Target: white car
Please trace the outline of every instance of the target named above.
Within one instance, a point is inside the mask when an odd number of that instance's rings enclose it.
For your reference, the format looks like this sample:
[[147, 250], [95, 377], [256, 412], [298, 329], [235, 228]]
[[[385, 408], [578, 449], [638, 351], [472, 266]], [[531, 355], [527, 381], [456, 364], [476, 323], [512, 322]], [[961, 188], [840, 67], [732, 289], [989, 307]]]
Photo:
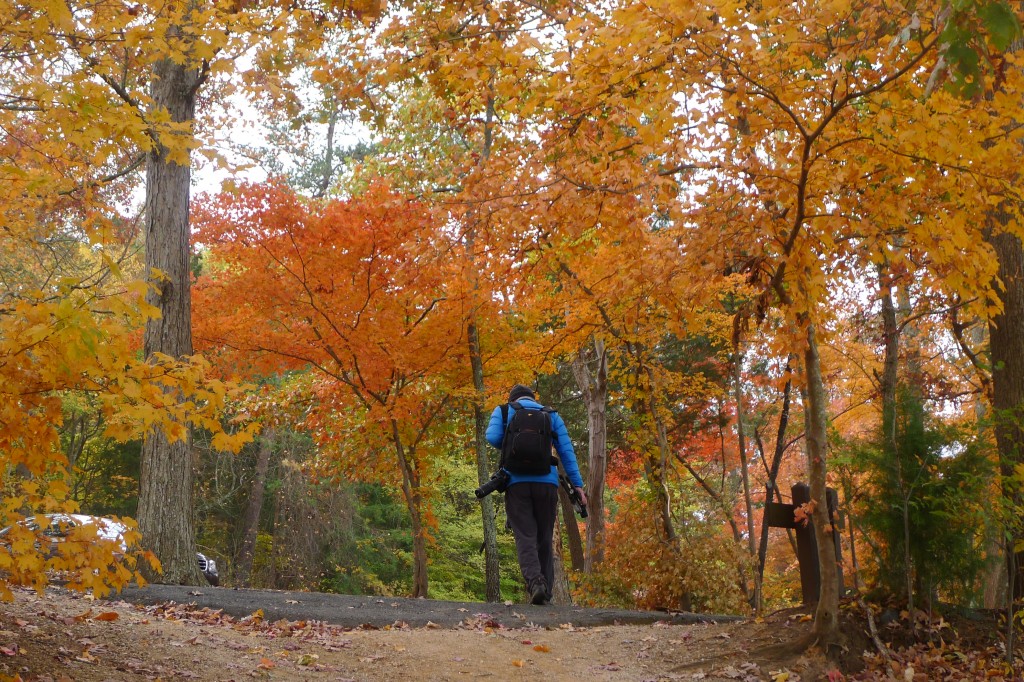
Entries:
[[[66, 545], [69, 531], [76, 526], [93, 525], [97, 527], [96, 536], [101, 539], [119, 542], [122, 553], [128, 550], [122, 535], [129, 529], [123, 524], [108, 518], [77, 514], [58, 514], [45, 514], [48, 523], [41, 533], [51, 539], [51, 545], [48, 551], [49, 555], [58, 553], [61, 547]], [[216, 562], [201, 553], [196, 553], [200, 569], [209, 584], [215, 586], [219, 585], [219, 576]], [[38, 524], [28, 519], [25, 524], [33, 530], [39, 530]], [[7, 533], [9, 528], [0, 529], [0, 541]]]

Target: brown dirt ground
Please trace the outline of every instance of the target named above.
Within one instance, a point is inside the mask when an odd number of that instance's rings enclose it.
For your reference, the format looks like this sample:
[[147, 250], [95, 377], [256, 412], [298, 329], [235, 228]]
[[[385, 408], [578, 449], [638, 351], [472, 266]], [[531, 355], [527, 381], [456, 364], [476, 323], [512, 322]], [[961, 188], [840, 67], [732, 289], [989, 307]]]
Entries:
[[13, 603], [0, 604], [0, 679], [71, 681], [207, 679], [212, 680], [459, 680], [470, 679], [517, 680], [683, 680], [730, 681], [822, 679], [831, 666], [813, 654], [765, 653], [764, 648], [793, 642], [809, 630], [808, 616], [797, 612], [775, 614], [763, 620], [701, 625], [637, 625], [576, 628], [570, 625], [508, 629], [469, 617], [458, 628], [410, 628], [400, 623], [381, 629], [348, 629], [316, 622], [266, 622], [257, 616], [237, 620], [212, 611], [171, 604], [144, 607], [51, 589], [42, 594], [17, 589]]

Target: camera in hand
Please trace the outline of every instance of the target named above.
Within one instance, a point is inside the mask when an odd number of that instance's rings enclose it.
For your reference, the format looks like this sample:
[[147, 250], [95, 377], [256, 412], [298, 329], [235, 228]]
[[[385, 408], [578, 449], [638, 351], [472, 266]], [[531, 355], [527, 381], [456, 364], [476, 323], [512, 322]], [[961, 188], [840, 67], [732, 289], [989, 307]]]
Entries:
[[583, 503], [579, 492], [572, 484], [566, 475], [560, 473], [559, 478], [560, 483], [567, 494], [575, 511], [580, 517], [586, 519], [588, 516], [587, 506]]
[[489, 481], [478, 488], [473, 492], [478, 499], [482, 499], [493, 492], [503, 493], [508, 487], [510, 480], [510, 475], [503, 469], [499, 469], [490, 477]]

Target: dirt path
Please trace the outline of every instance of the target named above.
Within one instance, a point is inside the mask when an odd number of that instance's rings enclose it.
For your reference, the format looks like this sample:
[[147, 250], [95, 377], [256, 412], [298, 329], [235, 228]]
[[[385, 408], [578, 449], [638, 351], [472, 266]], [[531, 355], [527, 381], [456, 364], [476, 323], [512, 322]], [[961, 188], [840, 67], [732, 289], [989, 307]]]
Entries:
[[[766, 660], [751, 653], [763, 646], [791, 640], [807, 629], [798, 613], [769, 622], [735, 621], [722, 623], [676, 624], [665, 621], [624, 625], [582, 625], [571, 622], [539, 624], [536, 618], [514, 618], [514, 627], [473, 609], [453, 612], [463, 617], [456, 623], [443, 625], [434, 620], [414, 627], [415, 613], [373, 600], [374, 610], [398, 616], [386, 624], [334, 625], [315, 619], [279, 620], [258, 609], [238, 618], [216, 609], [166, 603], [145, 605], [93, 599], [52, 589], [41, 595], [19, 590], [13, 603], [0, 606], [0, 678], [65, 681], [206, 679], [211, 680], [522, 680], [757, 680], [818, 678], [817, 662], [806, 660]], [[276, 593], [282, 601], [300, 601], [295, 593]], [[437, 609], [435, 604], [416, 599], [423, 610]], [[513, 612], [541, 608], [522, 605], [506, 609]]]

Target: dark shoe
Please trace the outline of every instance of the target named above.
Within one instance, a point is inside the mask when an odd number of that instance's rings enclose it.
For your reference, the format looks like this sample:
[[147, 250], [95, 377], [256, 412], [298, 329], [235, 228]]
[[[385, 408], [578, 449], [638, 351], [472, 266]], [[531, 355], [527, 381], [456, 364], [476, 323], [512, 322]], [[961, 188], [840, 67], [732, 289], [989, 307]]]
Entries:
[[542, 579], [534, 584], [530, 591], [531, 599], [531, 603], [534, 605], [543, 605], [548, 602], [546, 585]]

